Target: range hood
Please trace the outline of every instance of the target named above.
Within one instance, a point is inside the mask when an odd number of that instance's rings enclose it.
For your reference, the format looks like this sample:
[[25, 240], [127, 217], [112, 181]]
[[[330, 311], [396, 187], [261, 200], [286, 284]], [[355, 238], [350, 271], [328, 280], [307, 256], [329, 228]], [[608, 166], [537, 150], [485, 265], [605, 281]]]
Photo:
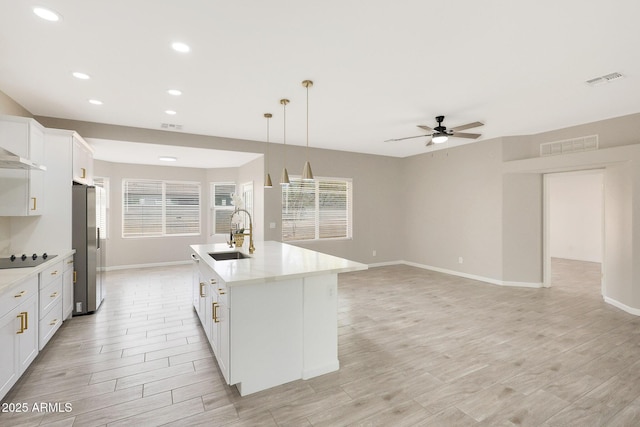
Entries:
[[28, 159], [23, 158], [12, 153], [4, 149], [0, 148], [0, 169], [10, 169], [33, 170], [37, 170], [46, 171], [46, 167], [42, 165], [36, 163]]

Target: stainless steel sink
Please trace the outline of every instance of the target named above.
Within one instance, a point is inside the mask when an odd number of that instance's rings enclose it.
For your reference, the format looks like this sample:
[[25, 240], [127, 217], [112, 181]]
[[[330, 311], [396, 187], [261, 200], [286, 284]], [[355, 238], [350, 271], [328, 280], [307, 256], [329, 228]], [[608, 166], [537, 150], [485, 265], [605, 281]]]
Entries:
[[241, 259], [250, 258], [249, 256], [241, 252], [233, 251], [229, 251], [231, 252], [225, 252], [209, 253], [209, 254], [213, 259], [217, 261], [232, 260], [237, 260]]

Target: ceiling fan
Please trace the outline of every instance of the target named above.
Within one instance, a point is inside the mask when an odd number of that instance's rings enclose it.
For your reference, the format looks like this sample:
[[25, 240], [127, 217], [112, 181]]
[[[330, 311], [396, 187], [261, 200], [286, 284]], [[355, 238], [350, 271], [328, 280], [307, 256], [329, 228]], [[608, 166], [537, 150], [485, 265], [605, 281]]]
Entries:
[[484, 124], [480, 122], [475, 122], [459, 126], [449, 129], [442, 125], [445, 116], [437, 116], [436, 119], [438, 125], [433, 128], [423, 125], [416, 126], [430, 133], [408, 137], [387, 140], [384, 142], [395, 142], [415, 138], [431, 136], [430, 141], [426, 143], [426, 146], [446, 142], [449, 137], [454, 137], [474, 139], [480, 138], [481, 134], [471, 133], [463, 133], [458, 131], [481, 126]]

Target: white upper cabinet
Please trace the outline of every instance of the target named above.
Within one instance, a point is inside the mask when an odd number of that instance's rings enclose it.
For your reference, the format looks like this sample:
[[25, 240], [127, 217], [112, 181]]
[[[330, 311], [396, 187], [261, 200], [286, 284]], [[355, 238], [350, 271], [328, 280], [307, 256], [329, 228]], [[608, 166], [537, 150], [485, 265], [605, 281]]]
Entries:
[[79, 136], [76, 134], [73, 138], [73, 181], [83, 184], [89, 185], [93, 185], [93, 151], [89, 145]]
[[[45, 171], [37, 168], [23, 169], [7, 163], [0, 166], [0, 216], [18, 216], [41, 215], [44, 207], [44, 193]], [[38, 122], [29, 118], [9, 116], [0, 116], [0, 147], [18, 158], [27, 159], [31, 164], [42, 165], [46, 163], [44, 156], [44, 129]]]

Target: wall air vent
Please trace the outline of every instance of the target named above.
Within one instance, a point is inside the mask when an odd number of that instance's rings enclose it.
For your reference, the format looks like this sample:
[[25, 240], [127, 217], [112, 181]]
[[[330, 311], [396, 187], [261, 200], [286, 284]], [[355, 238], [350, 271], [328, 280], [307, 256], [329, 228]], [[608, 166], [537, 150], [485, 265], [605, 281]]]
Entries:
[[598, 135], [588, 136], [551, 142], [540, 144], [540, 157], [578, 152], [596, 150], [598, 149]]
[[162, 129], [176, 131], [181, 131], [183, 127], [183, 126], [178, 124], [162, 123], [161, 126]]
[[624, 77], [621, 73], [615, 72], [609, 74], [591, 79], [586, 82], [588, 84], [592, 86], [594, 86], [606, 83], [612, 82], [612, 81], [620, 79]]

